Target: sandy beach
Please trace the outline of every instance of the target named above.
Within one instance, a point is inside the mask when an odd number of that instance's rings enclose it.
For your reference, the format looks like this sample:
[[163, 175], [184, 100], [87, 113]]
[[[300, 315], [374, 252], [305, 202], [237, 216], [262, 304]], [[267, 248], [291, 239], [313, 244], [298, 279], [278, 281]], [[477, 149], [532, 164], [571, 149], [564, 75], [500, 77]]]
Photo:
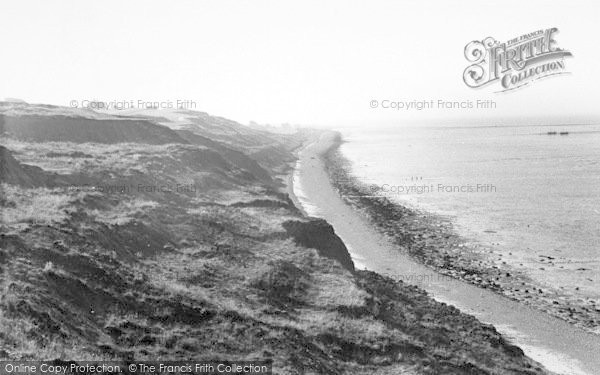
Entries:
[[594, 374], [600, 366], [600, 359], [594, 354], [600, 352], [600, 337], [526, 305], [499, 295], [491, 289], [485, 289], [434, 271], [413, 259], [386, 235], [376, 230], [368, 218], [348, 205], [339, 195], [330, 180], [323, 157], [339, 141], [337, 133], [329, 132], [322, 134], [300, 152], [298, 161], [290, 187], [290, 192], [297, 205], [310, 215], [323, 218], [331, 223], [350, 251], [358, 269], [365, 268], [423, 288], [437, 300], [453, 305], [465, 312], [472, 314], [483, 322], [492, 324], [501, 332], [524, 350], [527, 355], [543, 364], [552, 371], [562, 374]]

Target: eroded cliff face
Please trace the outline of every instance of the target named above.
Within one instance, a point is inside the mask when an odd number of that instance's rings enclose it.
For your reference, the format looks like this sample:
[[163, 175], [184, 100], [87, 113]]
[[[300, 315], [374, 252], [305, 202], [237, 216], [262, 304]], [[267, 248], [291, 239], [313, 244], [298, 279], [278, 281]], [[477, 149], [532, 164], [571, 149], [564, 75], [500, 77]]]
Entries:
[[297, 244], [304, 247], [317, 249], [320, 255], [337, 261], [345, 268], [350, 271], [354, 271], [354, 265], [350, 255], [343, 241], [336, 235], [332, 226], [324, 220], [320, 219], [314, 219], [307, 221], [287, 221], [282, 224], [288, 234], [292, 236]]

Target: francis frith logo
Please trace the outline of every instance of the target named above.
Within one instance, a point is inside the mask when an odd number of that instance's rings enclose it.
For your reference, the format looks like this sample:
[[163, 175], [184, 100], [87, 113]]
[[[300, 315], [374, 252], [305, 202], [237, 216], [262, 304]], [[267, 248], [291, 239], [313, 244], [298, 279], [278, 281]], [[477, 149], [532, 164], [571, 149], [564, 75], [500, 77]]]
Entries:
[[466, 85], [472, 88], [479, 88], [497, 82], [501, 87], [497, 92], [509, 91], [529, 84], [539, 79], [551, 76], [555, 76], [567, 73], [564, 59], [573, 55], [569, 51], [558, 47], [555, 37], [558, 32], [558, 28], [550, 28], [537, 30], [533, 32], [519, 36], [502, 43], [491, 37], [486, 38], [480, 41], [476, 40], [471, 42], [465, 46], [464, 53], [466, 58], [471, 64], [464, 70], [463, 79]]

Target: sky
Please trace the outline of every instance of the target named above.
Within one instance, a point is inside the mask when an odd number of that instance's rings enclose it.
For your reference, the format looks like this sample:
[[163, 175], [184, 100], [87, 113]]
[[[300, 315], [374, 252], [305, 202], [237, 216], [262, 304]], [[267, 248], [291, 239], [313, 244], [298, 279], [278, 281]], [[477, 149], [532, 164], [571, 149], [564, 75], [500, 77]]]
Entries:
[[[477, 122], [540, 118], [550, 122], [600, 118], [600, 69], [600, 49], [596, 48], [600, 15], [600, 2], [594, 0], [503, 2], [433, 0], [359, 1], [222, 1], [63, 1], [25, 0], [0, 2], [0, 23], [3, 57], [0, 61], [0, 98], [11, 97], [34, 103], [47, 103], [68, 106], [94, 100], [108, 102], [189, 101], [199, 110], [243, 122], [288, 123], [316, 126], [386, 126], [419, 122]], [[572, 52], [573, 57], [565, 60], [567, 74], [540, 80], [522, 89], [496, 94], [500, 86], [471, 89], [463, 81], [463, 72], [469, 64], [464, 55], [465, 44], [491, 36], [502, 42], [536, 30], [552, 27], [560, 29], [556, 39], [558, 46]], [[382, 108], [385, 100], [389, 103], [400, 101], [465, 101], [493, 100], [497, 107], [490, 109], [453, 109], [401, 110]]]

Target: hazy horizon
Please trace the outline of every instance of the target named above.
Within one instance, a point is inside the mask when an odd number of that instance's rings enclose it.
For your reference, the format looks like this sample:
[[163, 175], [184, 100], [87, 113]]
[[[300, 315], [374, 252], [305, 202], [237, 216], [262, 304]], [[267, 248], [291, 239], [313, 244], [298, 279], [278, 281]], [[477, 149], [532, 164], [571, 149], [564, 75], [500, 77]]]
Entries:
[[[600, 55], [590, 44], [600, 20], [600, 4], [590, 1], [547, 3], [539, 1], [524, 4], [510, 0], [492, 11], [475, 1], [445, 2], [323, 2], [310, 1], [301, 3], [257, 1], [247, 2], [107, 2], [93, 4], [68, 1], [53, 3], [29, 0], [13, 4], [0, 12], [0, 19], [6, 34], [4, 49], [9, 57], [2, 60], [0, 97], [20, 98], [28, 102], [69, 106], [70, 101], [192, 101], [196, 110], [246, 123], [253, 121], [262, 124], [292, 123], [307, 126], [392, 126], [398, 124], [437, 123], [481, 123], [528, 118], [559, 122], [597, 122], [600, 116], [596, 100], [600, 95], [600, 74], [594, 67]], [[462, 74], [469, 64], [464, 55], [465, 44], [491, 36], [502, 42], [533, 31], [558, 27], [557, 45], [572, 52], [574, 56], [565, 60], [568, 75], [546, 78], [515, 92], [495, 93], [493, 88], [471, 89], [464, 84]], [[410, 101], [436, 100], [451, 101], [496, 101], [496, 109], [448, 109], [403, 111], [368, 107], [371, 100]], [[440, 25], [448, 25], [441, 33]]]

